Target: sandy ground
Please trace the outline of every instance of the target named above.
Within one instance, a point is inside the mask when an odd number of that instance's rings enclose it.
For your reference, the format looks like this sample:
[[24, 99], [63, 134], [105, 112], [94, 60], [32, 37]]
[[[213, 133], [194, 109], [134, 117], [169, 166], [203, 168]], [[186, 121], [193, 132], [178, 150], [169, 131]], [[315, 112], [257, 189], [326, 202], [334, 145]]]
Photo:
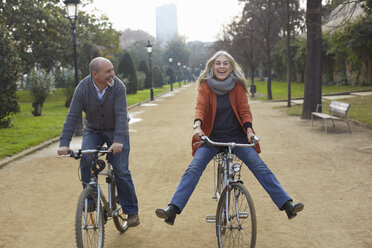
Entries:
[[[310, 122], [294, 117], [289, 117], [279, 108], [287, 103], [272, 103], [251, 102], [255, 130], [261, 139], [262, 157], [290, 195], [297, 201], [305, 203], [305, 209], [294, 219], [289, 221], [284, 213], [279, 211], [266, 193], [247, 168], [243, 168], [244, 181], [252, 195], [255, 204], [258, 226], [257, 247], [322, 247], [326, 248], [353, 247], [372, 247], [372, 129], [352, 125], [353, 134], [349, 134], [345, 123], [336, 123], [336, 128], [330, 128], [329, 134], [325, 134], [319, 123], [313, 129]], [[196, 90], [195, 85], [180, 89], [176, 94], [168, 94], [156, 99], [154, 104], [146, 104], [134, 108], [130, 111], [134, 121], [131, 125], [131, 150], [130, 165], [139, 201], [141, 225], [122, 234], [117, 232], [112, 221], [106, 224], [105, 247], [217, 247], [214, 224], [205, 223], [205, 215], [215, 213], [216, 202], [211, 199], [213, 188], [213, 165], [207, 168], [182, 215], [178, 216], [174, 226], [167, 225], [153, 213], [156, 208], [166, 206], [191, 158], [190, 146]], [[4, 197], [0, 206], [0, 247], [74, 247], [74, 216], [77, 200], [81, 190], [81, 186], [78, 180], [78, 162], [71, 158], [56, 158], [56, 143], [34, 154], [8, 165], [0, 170], [0, 194]], [[81, 140], [77, 138], [71, 146], [77, 148]]]

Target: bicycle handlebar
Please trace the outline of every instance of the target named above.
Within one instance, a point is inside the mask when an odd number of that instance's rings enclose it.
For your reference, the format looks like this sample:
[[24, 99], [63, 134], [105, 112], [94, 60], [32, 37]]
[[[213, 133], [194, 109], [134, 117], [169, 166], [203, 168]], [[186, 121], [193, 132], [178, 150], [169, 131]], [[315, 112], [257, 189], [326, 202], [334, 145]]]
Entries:
[[112, 152], [108, 152], [108, 147], [105, 146], [100, 149], [90, 149], [82, 150], [80, 149], [75, 151], [71, 150], [69, 150], [69, 153], [65, 155], [60, 155], [57, 157], [71, 157], [77, 159], [81, 158], [81, 155], [84, 154], [101, 153], [102, 155], [106, 153], [110, 153]]
[[233, 148], [236, 147], [252, 147], [256, 145], [260, 140], [255, 134], [252, 139], [252, 143], [250, 144], [242, 144], [231, 142], [226, 143], [220, 142], [215, 142], [209, 139], [207, 136], [203, 135], [201, 138], [203, 142], [206, 142], [214, 146], [225, 146]]

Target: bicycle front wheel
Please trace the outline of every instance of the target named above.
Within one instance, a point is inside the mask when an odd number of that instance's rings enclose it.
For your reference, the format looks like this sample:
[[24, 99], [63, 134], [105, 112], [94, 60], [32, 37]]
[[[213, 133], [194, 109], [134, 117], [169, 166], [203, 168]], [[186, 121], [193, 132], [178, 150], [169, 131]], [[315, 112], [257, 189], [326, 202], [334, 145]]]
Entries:
[[218, 241], [218, 245], [220, 248], [225, 247], [249, 247], [251, 248], [255, 247], [256, 239], [256, 232], [257, 232], [255, 211], [252, 199], [247, 189], [243, 185], [242, 183], [232, 183], [228, 188], [224, 190], [218, 203], [216, 217], [216, 232]]
[[79, 198], [77, 206], [75, 221], [75, 232], [76, 244], [78, 248], [91, 248], [89, 247], [102, 248], [104, 245], [104, 229], [103, 210], [101, 206], [100, 202], [97, 202], [97, 192], [94, 188], [87, 186], [82, 192]]
[[128, 228], [127, 221], [127, 217], [128, 217], [123, 211], [120, 204], [118, 195], [116, 189], [116, 185], [115, 180], [111, 185], [112, 204], [112, 209], [114, 213], [113, 219], [115, 226], [118, 231], [122, 233], [126, 231]]

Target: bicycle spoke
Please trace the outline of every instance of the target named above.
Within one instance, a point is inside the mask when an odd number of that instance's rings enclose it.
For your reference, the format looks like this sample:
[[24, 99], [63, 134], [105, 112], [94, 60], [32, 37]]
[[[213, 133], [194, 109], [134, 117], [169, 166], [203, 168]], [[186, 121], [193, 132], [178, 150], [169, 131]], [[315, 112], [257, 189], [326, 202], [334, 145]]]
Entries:
[[[256, 232], [255, 225], [256, 223], [253, 206], [249, 194], [244, 187], [239, 183], [234, 183], [228, 192], [224, 192], [221, 199], [223, 202], [227, 196], [229, 200], [228, 209], [229, 216], [227, 216], [229, 224], [223, 223], [226, 222], [225, 214], [225, 210], [221, 211], [220, 202], [218, 208], [220, 213], [217, 219], [216, 225], [217, 227], [217, 234], [219, 242], [219, 247], [254, 247]], [[226, 207], [225, 202], [222, 207]]]

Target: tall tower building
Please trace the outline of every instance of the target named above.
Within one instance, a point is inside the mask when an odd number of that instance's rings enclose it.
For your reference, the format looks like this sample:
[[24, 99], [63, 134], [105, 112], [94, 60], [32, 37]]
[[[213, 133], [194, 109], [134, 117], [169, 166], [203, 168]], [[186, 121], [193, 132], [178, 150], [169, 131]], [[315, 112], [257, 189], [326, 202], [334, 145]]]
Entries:
[[161, 46], [165, 46], [168, 41], [173, 39], [178, 33], [177, 14], [177, 12], [176, 5], [171, 3], [172, 4], [168, 4], [160, 6], [156, 8], [156, 37], [157, 41]]

